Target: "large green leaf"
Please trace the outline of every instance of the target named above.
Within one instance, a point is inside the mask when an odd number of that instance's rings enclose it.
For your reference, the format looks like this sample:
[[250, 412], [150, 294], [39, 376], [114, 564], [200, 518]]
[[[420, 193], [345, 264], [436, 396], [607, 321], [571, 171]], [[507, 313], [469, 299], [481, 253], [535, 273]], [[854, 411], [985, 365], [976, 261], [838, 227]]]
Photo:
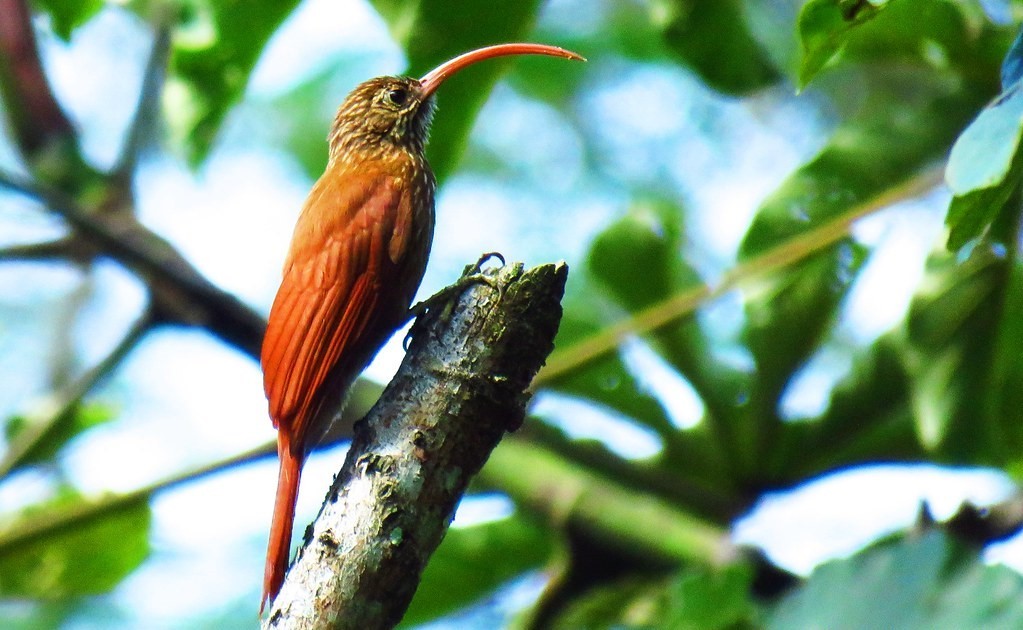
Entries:
[[191, 162], [199, 162], [205, 157], [212, 145], [228, 110], [239, 100], [244, 91], [251, 73], [268, 40], [284, 20], [298, 4], [298, 0], [187, 0], [182, 3], [174, 38], [171, 62], [173, 84], [165, 103], [165, 114], [173, 130], [182, 135]]
[[748, 260], [794, 237], [835, 221], [854, 218], [858, 210], [886, 191], [906, 183], [925, 166], [943, 154], [959, 129], [981, 102], [974, 90], [950, 86], [949, 82], [927, 70], [875, 68], [857, 78], [867, 91], [857, 114], [838, 128], [818, 155], [788, 178], [762, 205], [742, 245], [740, 257]]
[[[1007, 418], [988, 414], [987, 399], [994, 394], [991, 385], [991, 368], [1000, 334], [1016, 330], [1016, 324], [1007, 320], [1005, 309], [1008, 292], [1016, 294], [1021, 288], [1008, 285], [1013, 262], [997, 252], [977, 250], [965, 263], [960, 263], [950, 254], [934, 254], [928, 264], [926, 290], [913, 299], [907, 321], [908, 356], [912, 372], [911, 399], [920, 438], [925, 446], [956, 462], [993, 463], [1003, 458], [1011, 447], [1006, 441], [1007, 435], [1019, 435], [1018, 428], [1010, 426], [1018, 421], [1018, 412], [1011, 412]], [[1007, 349], [1020, 347], [1018, 341], [1001, 339], [1010, 344]], [[1002, 353], [1002, 368], [1006, 358]]]
[[[587, 256], [587, 269], [608, 291], [617, 304], [630, 314], [640, 318], [647, 308], [657, 308], [674, 300], [706, 289], [702, 279], [683, 257], [684, 235], [682, 225], [683, 211], [677, 205], [661, 201], [648, 201], [635, 204], [626, 215], [611, 225], [595, 239]], [[694, 315], [686, 315], [677, 321], [661, 327], [649, 339], [664, 361], [686, 377], [704, 403], [707, 422], [696, 428], [701, 431], [710, 431], [721, 445], [731, 443], [729, 423], [740, 407], [741, 392], [748, 390], [748, 375], [717, 360], [711, 354], [711, 345]], [[676, 465], [687, 468], [696, 461], [692, 450], [683, 446], [687, 439], [700, 439], [704, 450], [708, 443], [687, 430], [683, 436], [665, 434], [667, 455]], [[668, 425], [667, 430], [674, 434], [674, 428]]]
[[897, 335], [891, 334], [880, 339], [856, 356], [850, 374], [838, 383], [833, 391], [829, 406], [819, 419], [785, 424], [779, 440], [769, 455], [775, 466], [777, 477], [774, 482], [782, 486], [791, 486], [826, 472], [867, 462], [886, 461], [919, 461], [927, 456], [919, 441], [910, 407], [910, 377], [906, 370], [904, 342]]
[[895, 630], [985, 628], [1014, 628], [1023, 626], [1023, 577], [1005, 566], [985, 566], [974, 550], [966, 547], [934, 529], [920, 536], [884, 543], [845, 559], [830, 562], [816, 569], [804, 585], [786, 597], [768, 617], [768, 629], [825, 628], [834, 629], [885, 628]]
[[827, 337], [837, 316], [837, 312], [865, 257], [863, 249], [847, 242], [756, 283], [747, 290], [746, 305], [747, 320], [742, 336], [755, 361], [757, 377], [752, 386], [747, 404], [748, 416], [740, 435], [740, 449], [750, 475], [765, 477], [784, 475], [783, 466], [778, 465], [784, 452], [777, 448], [778, 435], [783, 429], [779, 412], [779, 401], [790, 380]]
[[[500, 10], [495, 10], [492, 4], [466, 0], [371, 0], [374, 6], [387, 22], [392, 35], [405, 49], [411, 75], [420, 76], [443, 61], [475, 48], [493, 44], [525, 39], [532, 28], [540, 4], [538, 0], [515, 0], [501, 3]], [[439, 179], [443, 180], [455, 167], [462, 153], [474, 120], [503, 69], [510, 63], [526, 63], [524, 59], [487, 61], [464, 71], [444, 84], [438, 92], [438, 113], [434, 120], [428, 152], [430, 162]], [[567, 63], [562, 60], [544, 59], [543, 63]]]
[[448, 530], [441, 544], [431, 558], [415, 596], [402, 622], [404, 627], [432, 620], [483, 599], [504, 583], [529, 571], [539, 570], [550, 560], [555, 548], [550, 532], [525, 519], [520, 514], [511, 517], [471, 527], [454, 527]]
[[[917, 174], [943, 154], [960, 128], [982, 102], [984, 90], [993, 88], [993, 82], [975, 82], [976, 62], [988, 63], [994, 58], [982, 51], [990, 42], [967, 32], [964, 15], [947, 2], [922, 5], [920, 0], [899, 0], [884, 12], [884, 17], [858, 27], [848, 57], [863, 64], [843, 65], [844, 80], [834, 85], [841, 113], [846, 116], [820, 153], [786, 180], [762, 205], [741, 246], [739, 259], [754, 265], [762, 256], [814, 251], [819, 239], [843, 234], [855, 218], [877, 207], [890, 190], [923, 190], [930, 177]], [[754, 284], [746, 340], [757, 360], [759, 378], [751, 414], [759, 419], [745, 436], [751, 463], [770, 451], [778, 460], [765, 462], [768, 469], [785, 478], [794, 452], [772, 451], [775, 446], [814, 443], [814, 432], [832, 434], [838, 425], [833, 421], [794, 429], [763, 419], [773, 417], [781, 390], [826, 334], [833, 314], [857, 271], [863, 252], [847, 244], [821, 255], [817, 263], [803, 262], [768, 280], [768, 286], [778, 288], [759, 300]], [[925, 53], [927, 40], [948, 46], [948, 57], [962, 62], [936, 70]], [[905, 432], [883, 422], [884, 432], [870, 431], [873, 441], [881, 435], [896, 436], [904, 447]], [[969, 78], [957, 76], [968, 63], [972, 59]], [[882, 412], [874, 416], [879, 420], [891, 417]], [[852, 452], [867, 454], [858, 444]], [[919, 9], [915, 24], [910, 12]], [[772, 303], [773, 295], [788, 297]], [[908, 414], [894, 416], [907, 421]]]
[[[656, 0], [650, 9], [661, 27], [666, 45], [686, 65], [699, 74], [708, 86], [728, 94], [741, 95], [772, 84], [778, 79], [778, 73], [746, 27], [741, 1], [737, 0], [718, 0], [714, 2], [699, 0]], [[713, 32], [713, 37], [706, 36]]]
[[0, 529], [0, 597], [20, 597], [51, 600], [73, 596], [100, 594], [109, 591], [142, 563], [149, 553], [150, 510], [147, 500], [143, 500], [37, 536], [22, 539], [15, 544], [5, 544], [7, 534], [13, 529], [34, 521], [56, 509], [74, 510], [82, 499], [74, 490], [67, 489], [55, 502], [26, 511], [22, 518]]

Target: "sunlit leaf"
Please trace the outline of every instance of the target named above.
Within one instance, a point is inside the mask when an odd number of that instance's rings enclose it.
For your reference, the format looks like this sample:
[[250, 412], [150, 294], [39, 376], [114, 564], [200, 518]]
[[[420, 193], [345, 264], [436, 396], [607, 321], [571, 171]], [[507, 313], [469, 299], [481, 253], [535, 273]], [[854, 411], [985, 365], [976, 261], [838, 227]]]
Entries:
[[255, 64], [272, 34], [297, 5], [299, 0], [267, 1], [241, 3], [234, 0], [190, 0], [182, 3], [180, 17], [175, 33], [171, 62], [172, 82], [164, 103], [165, 114], [173, 129], [182, 135], [190, 160], [197, 163], [205, 158], [215, 139], [226, 113], [241, 97]]
[[803, 6], [798, 19], [799, 36], [803, 52], [803, 58], [799, 74], [799, 88], [805, 87], [833, 56], [840, 51], [854, 29], [877, 16], [888, 5], [888, 0], [811, 0]]
[[946, 221], [950, 229], [948, 249], [956, 250], [983, 233], [994, 219], [999, 215], [1023, 176], [1023, 168], [1018, 157], [1020, 138], [1023, 133], [1023, 83], [1016, 83], [976, 118], [958, 138], [952, 148], [945, 174], [946, 183], [955, 196], [950, 206]]
[[946, 181], [953, 194], [962, 195], [1002, 183], [1008, 174], [1018, 148], [1023, 127], [1023, 84], [1016, 84], [976, 118], [959, 137], [952, 148], [946, 173]]
[[148, 504], [145, 500], [33, 537], [21, 540], [15, 545], [4, 545], [5, 537], [13, 528], [25, 527], [25, 522], [44, 524], [40, 519], [56, 509], [74, 510], [82, 499], [74, 490], [67, 490], [61, 497], [52, 503], [27, 510], [22, 517], [23, 521], [16, 521], [0, 529], [0, 597], [21, 597], [50, 600], [72, 596], [101, 594], [109, 591], [135, 569], [147, 557], [150, 548], [148, 535], [151, 515]]
[[767, 627], [779, 629], [800, 628], [917, 628], [940, 629], [981, 628], [1010, 628], [1023, 626], [1023, 578], [1016, 572], [1002, 565], [986, 566], [974, 551], [947, 537], [939, 531], [932, 530], [919, 537], [884, 543], [845, 559], [830, 562], [816, 569], [804, 585], [786, 597], [768, 617]]
[[448, 530], [441, 544], [431, 558], [412, 602], [402, 622], [402, 626], [410, 626], [431, 620], [483, 599], [504, 583], [529, 571], [539, 570], [549, 560], [556, 547], [550, 533], [518, 515], [470, 527], [455, 527]]

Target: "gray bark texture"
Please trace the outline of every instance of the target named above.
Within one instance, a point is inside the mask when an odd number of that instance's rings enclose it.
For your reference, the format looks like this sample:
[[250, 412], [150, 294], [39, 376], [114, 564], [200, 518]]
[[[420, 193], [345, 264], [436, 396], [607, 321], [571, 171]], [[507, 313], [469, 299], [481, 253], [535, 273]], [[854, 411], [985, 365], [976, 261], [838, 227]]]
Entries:
[[363, 630], [393, 627], [402, 619], [428, 559], [438, 545], [468, 484], [505, 433], [517, 429], [523, 421], [530, 382], [552, 349], [562, 312], [560, 303], [568, 271], [564, 263], [542, 265], [525, 271], [520, 263], [484, 271], [487, 282], [474, 282], [446, 302], [430, 308], [415, 324], [409, 350], [399, 370], [369, 414], [356, 425], [352, 445], [315, 522], [306, 530], [305, 541], [262, 627], [271, 629], [356, 628]]

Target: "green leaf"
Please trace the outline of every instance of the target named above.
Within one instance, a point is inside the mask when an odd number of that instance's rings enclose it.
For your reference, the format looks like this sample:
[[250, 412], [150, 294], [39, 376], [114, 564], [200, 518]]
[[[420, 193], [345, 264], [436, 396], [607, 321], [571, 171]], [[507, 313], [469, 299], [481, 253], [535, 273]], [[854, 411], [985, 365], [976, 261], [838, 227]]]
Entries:
[[165, 99], [165, 115], [171, 127], [180, 136], [191, 162], [198, 163], [204, 159], [212, 146], [227, 112], [242, 96], [253, 68], [272, 34], [297, 5], [299, 0], [241, 2], [237, 0], [184, 0], [175, 32], [171, 61], [172, 81]]
[[798, 18], [798, 30], [803, 54], [798, 83], [800, 89], [804, 88], [810, 81], [842, 48], [855, 28], [877, 16], [889, 4], [888, 0], [811, 0], [803, 6]]
[[742, 335], [757, 362], [758, 388], [763, 388], [766, 403], [773, 407], [791, 376], [809, 357], [825, 337], [836, 315], [836, 311], [865, 258], [865, 248], [846, 243], [806, 260], [756, 284], [746, 299], [747, 325]]
[[655, 20], [663, 30], [663, 37], [669, 49], [686, 65], [699, 74], [706, 84], [715, 89], [730, 95], [743, 95], [772, 84], [779, 78], [777, 72], [747, 28], [741, 3], [736, 0], [717, 0], [713, 2], [698, 0], [656, 0], [651, 9]]
[[952, 148], [946, 171], [946, 182], [953, 193], [958, 196], [993, 187], [1005, 181], [1017, 153], [1023, 128], [1023, 84], [1017, 83], [980, 114], [958, 138]]
[[609, 586], [594, 589], [574, 601], [555, 621], [553, 628], [640, 628], [683, 630], [708, 630], [750, 627], [756, 619], [756, 609], [750, 597], [752, 571], [744, 565], [731, 565], [720, 569], [690, 568], [667, 580], [624, 580]]
[[75, 596], [101, 594], [109, 591], [141, 564], [150, 551], [148, 535], [151, 515], [148, 502], [144, 500], [40, 535], [21, 539], [15, 544], [7, 543], [8, 535], [14, 527], [21, 528], [42, 518], [56, 509], [74, 510], [82, 499], [75, 490], [67, 489], [54, 502], [27, 510], [20, 520], [0, 529], [0, 597], [18, 597], [51, 600]]
[[50, 16], [52, 28], [59, 37], [66, 42], [70, 41], [71, 36], [75, 29], [89, 21], [104, 5], [104, 0], [33, 0], [33, 4], [40, 10], [46, 13]]
[[945, 221], [950, 230], [946, 246], [949, 251], [959, 251], [971, 241], [984, 235], [997, 218], [1016, 210], [1008, 202], [1014, 198], [1013, 192], [1017, 192], [1022, 173], [1019, 168], [1014, 168], [1011, 177], [992, 187], [976, 190], [961, 196], [952, 197]]
[[[76, 406], [67, 414], [57, 420], [50, 429], [33, 447], [20, 458], [20, 465], [24, 466], [52, 460], [64, 445], [85, 431], [110, 421], [115, 417], [115, 411], [106, 405], [95, 403], [84, 403]], [[4, 429], [5, 436], [8, 442], [16, 440], [35, 421], [20, 415], [9, 418]]]
[[[587, 257], [588, 270], [609, 292], [611, 297], [631, 315], [641, 315], [644, 309], [658, 307], [680, 297], [706, 289], [702, 279], [684, 259], [683, 210], [672, 203], [661, 201], [645, 201], [634, 204], [626, 216], [612, 224], [595, 239]], [[748, 387], [748, 376], [711, 357], [710, 344], [696, 318], [690, 313], [674, 323], [661, 327], [649, 340], [665, 361], [688, 379], [706, 406], [708, 417], [718, 419], [717, 428], [725, 432], [724, 426], [736, 412], [736, 402]], [[661, 428], [669, 451], [680, 444], [672, 425]]]
[[990, 464], [998, 462], [1012, 450], [1006, 435], [1018, 435], [1018, 429], [1003, 430], [1016, 416], [1002, 417], [987, 412], [992, 363], [998, 331], [1015, 328], [1005, 320], [1005, 303], [1009, 286], [1007, 282], [1012, 265], [1007, 257], [989, 249], [978, 249], [964, 264], [948, 253], [934, 254], [929, 261], [923, 291], [913, 299], [907, 318], [907, 360], [911, 369], [911, 399], [921, 444], [950, 461]]
[[846, 242], [770, 276], [750, 288], [746, 302], [747, 321], [742, 337], [755, 360], [757, 377], [752, 385], [748, 405], [748, 421], [741, 433], [746, 464], [760, 474], [772, 477], [785, 473], [777, 458], [785, 452], [777, 448], [777, 434], [783, 429], [777, 406], [787, 385], [800, 368], [827, 337], [837, 317], [837, 312], [865, 258], [865, 249]]
[[[675, 430], [657, 399], [641, 387], [616, 353], [593, 360], [583, 368], [574, 370], [545, 383], [546, 387], [565, 394], [580, 397], [618, 412], [640, 424], [654, 428], [664, 434]], [[612, 310], [607, 303], [601, 300], [598, 288], [586, 285], [583, 274], [574, 274], [563, 302], [565, 310], [555, 342], [555, 348], [566, 348], [595, 334], [602, 328], [601, 316]]]
[[[501, 3], [500, 11], [495, 11], [492, 5], [471, 0], [373, 0], [372, 4], [387, 22], [392, 35], [405, 49], [411, 75], [420, 76], [440, 63], [472, 49], [496, 43], [525, 40], [531, 30], [539, 8], [539, 0], [517, 0]], [[433, 170], [441, 182], [455, 168], [464, 150], [472, 124], [504, 68], [510, 63], [529, 63], [529, 59], [514, 58], [487, 61], [465, 70], [445, 83], [437, 92], [438, 112], [434, 120], [427, 152]], [[547, 58], [540, 63], [569, 63], [564, 60]]]
[[796, 485], [802, 481], [836, 469], [877, 461], [918, 461], [929, 456], [920, 444], [910, 409], [910, 377], [907, 371], [904, 342], [898, 335], [891, 334], [877, 340], [873, 345], [856, 356], [850, 374], [837, 384], [832, 394], [830, 405], [818, 420], [784, 424], [779, 440], [770, 455], [778, 463], [776, 483], [782, 486]]
[[768, 617], [767, 628], [828, 628], [833, 630], [869, 628], [950, 630], [964, 628], [1011, 628], [1023, 626], [1023, 577], [1005, 566], [985, 566], [975, 552], [934, 529], [916, 538], [907, 538], [881, 544], [846, 559], [833, 561], [817, 568], [804, 585], [784, 598]]
[[1023, 176], [1023, 161], [1020, 157], [1019, 145], [1023, 127], [1023, 83], [1017, 83], [977, 117], [958, 138], [952, 148], [945, 174], [946, 183], [954, 195], [946, 219], [950, 232], [947, 247], [951, 250], [957, 250], [973, 239], [981, 236], [1001, 212], [1014, 210], [1006, 205]]
[[618, 301], [630, 311], [638, 310], [656, 303], [679, 291], [703, 285], [702, 281], [693, 268], [682, 259], [681, 209], [667, 203], [647, 202], [634, 204], [627, 215], [609, 226], [595, 238], [587, 257], [587, 265], [592, 274], [607, 286]]
[[448, 530], [441, 544], [431, 558], [412, 602], [402, 622], [403, 627], [427, 622], [479, 601], [510, 580], [527, 572], [541, 569], [551, 558], [556, 546], [549, 532], [519, 515], [470, 527], [454, 527]]
[[1013, 261], [1005, 282], [1005, 293], [998, 324], [994, 330], [992, 356], [987, 367], [989, 377], [978, 387], [982, 393], [986, 424], [989, 428], [993, 459], [1003, 462], [1019, 461], [1023, 452], [1023, 361], [1019, 361], [1023, 353], [1023, 265], [1018, 256]]

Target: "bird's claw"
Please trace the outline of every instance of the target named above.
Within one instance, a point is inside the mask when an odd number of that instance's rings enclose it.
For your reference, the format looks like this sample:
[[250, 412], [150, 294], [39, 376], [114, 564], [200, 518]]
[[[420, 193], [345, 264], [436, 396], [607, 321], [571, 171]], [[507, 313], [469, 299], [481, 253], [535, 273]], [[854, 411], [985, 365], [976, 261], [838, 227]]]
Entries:
[[461, 277], [453, 284], [442, 289], [433, 295], [411, 307], [408, 315], [416, 320], [410, 328], [403, 341], [403, 349], [407, 351], [411, 340], [415, 333], [419, 318], [428, 311], [443, 304], [445, 310], [441, 314], [442, 321], [448, 318], [456, 300], [469, 286], [479, 283], [485, 284], [498, 291], [498, 303], [503, 298], [504, 288], [492, 278], [484, 274], [482, 268], [484, 264], [492, 258], [497, 258], [503, 267], [506, 263], [505, 258], [499, 252], [487, 252], [480, 256], [476, 263], [466, 266]]
[[484, 253], [479, 257], [475, 264], [466, 266], [462, 273], [463, 277], [481, 274], [483, 265], [492, 258], [495, 258], [499, 260], [502, 267], [507, 264], [505, 258], [501, 253], [494, 251]]

